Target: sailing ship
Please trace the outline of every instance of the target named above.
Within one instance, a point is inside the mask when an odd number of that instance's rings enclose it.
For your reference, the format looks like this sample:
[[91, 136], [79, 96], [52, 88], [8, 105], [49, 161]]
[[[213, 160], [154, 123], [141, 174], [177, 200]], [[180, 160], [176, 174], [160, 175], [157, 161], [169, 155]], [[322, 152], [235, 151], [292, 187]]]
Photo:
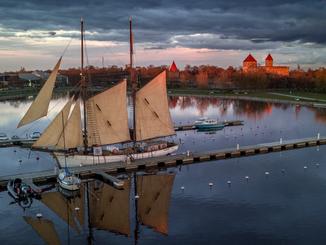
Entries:
[[[69, 100], [45, 130], [39, 139], [33, 144], [32, 149], [45, 149], [53, 152], [61, 166], [75, 167], [79, 166], [132, 160], [169, 155], [178, 149], [178, 145], [173, 142], [162, 140], [156, 141], [160, 138], [175, 135], [174, 128], [168, 106], [168, 101], [166, 87], [166, 70], [161, 73], [143, 87], [139, 89], [133, 73], [133, 51], [132, 22], [130, 18], [130, 79], [132, 87], [133, 117], [132, 128], [128, 124], [127, 91], [127, 79], [123, 80], [113, 87], [91, 97], [89, 95], [84, 67], [84, 27], [83, 20], [81, 20], [81, 77], [79, 94]], [[49, 104], [62, 58], [61, 56], [52, 72], [29, 109], [19, 123], [18, 127], [28, 124], [47, 115]], [[119, 148], [110, 146], [115, 146], [121, 143], [124, 147]], [[81, 104], [83, 108], [83, 118], [81, 114]]]

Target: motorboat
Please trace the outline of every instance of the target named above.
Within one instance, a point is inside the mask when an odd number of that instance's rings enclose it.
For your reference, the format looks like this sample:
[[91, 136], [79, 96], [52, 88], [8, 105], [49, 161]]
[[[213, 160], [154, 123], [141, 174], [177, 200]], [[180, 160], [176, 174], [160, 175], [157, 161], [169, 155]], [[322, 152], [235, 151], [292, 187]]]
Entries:
[[206, 119], [202, 118], [195, 122], [195, 125], [196, 129], [201, 130], [207, 130], [211, 129], [218, 130], [223, 129], [225, 126], [225, 124], [214, 119]]

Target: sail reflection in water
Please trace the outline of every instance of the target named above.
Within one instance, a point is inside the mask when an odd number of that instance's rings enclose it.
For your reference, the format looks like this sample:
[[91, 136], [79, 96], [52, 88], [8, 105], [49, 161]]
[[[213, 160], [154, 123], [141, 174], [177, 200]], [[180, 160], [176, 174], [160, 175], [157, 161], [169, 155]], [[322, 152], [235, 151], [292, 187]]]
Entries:
[[130, 220], [129, 211], [130, 189], [130, 179], [124, 181], [124, 190], [118, 190], [102, 182], [98, 181], [91, 182], [88, 186], [91, 193], [89, 206], [90, 208], [90, 220], [91, 226], [98, 229], [110, 231], [130, 236]]
[[163, 174], [161, 175], [151, 175], [137, 176], [137, 188], [139, 196], [138, 207], [138, 218], [140, 223], [150, 227], [159, 232], [168, 235], [168, 214], [171, 192], [175, 176], [175, 174]]
[[[132, 238], [137, 240], [142, 232], [139, 225], [143, 225], [150, 228], [164, 235], [168, 235], [168, 217], [170, 200], [175, 174], [163, 172], [165, 173], [136, 175], [135, 179], [128, 178], [124, 180], [124, 186], [121, 191], [107, 184], [97, 180], [88, 182], [87, 184], [81, 186], [79, 193], [73, 197], [69, 197], [58, 191], [54, 191], [43, 193], [41, 201], [44, 205], [66, 223], [68, 228], [68, 233], [64, 234], [67, 230], [59, 227], [55, 221], [48, 220], [49, 215], [45, 218], [40, 218], [24, 217], [25, 220], [47, 244], [60, 244], [60, 240], [64, 241], [66, 234], [70, 240], [70, 232], [74, 231], [75, 236], [88, 240], [92, 240], [96, 241], [97, 230], [103, 230], [128, 237], [132, 237], [132, 230], [136, 229], [136, 235]], [[137, 191], [138, 199], [130, 197], [135, 194], [132, 187], [136, 187]], [[136, 180], [136, 184], [132, 186], [132, 180]], [[132, 210], [130, 207], [136, 207]], [[132, 228], [133, 224], [136, 227]]]
[[29, 216], [23, 216], [24, 220], [30, 225], [32, 226], [32, 227], [38, 234], [43, 240], [46, 244], [57, 245], [61, 245], [60, 240], [53, 223], [52, 221], [46, 219], [27, 217]]

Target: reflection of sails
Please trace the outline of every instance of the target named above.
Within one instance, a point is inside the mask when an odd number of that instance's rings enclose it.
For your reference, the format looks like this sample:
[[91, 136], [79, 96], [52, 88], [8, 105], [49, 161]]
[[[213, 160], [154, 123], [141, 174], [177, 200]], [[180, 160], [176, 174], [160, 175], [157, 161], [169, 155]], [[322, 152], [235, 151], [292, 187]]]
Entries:
[[43, 240], [46, 244], [53, 245], [59, 245], [61, 244], [57, 233], [53, 224], [52, 221], [42, 218], [34, 218], [26, 216], [23, 217], [26, 222], [33, 227], [33, 228]]
[[168, 212], [171, 193], [172, 188], [174, 180], [175, 174], [162, 174], [160, 175], [151, 175], [137, 176], [137, 188], [139, 197], [138, 204], [138, 218], [140, 223], [144, 225], [148, 226], [159, 232], [168, 235]]
[[80, 231], [77, 224], [83, 225], [84, 221], [84, 191], [82, 187], [80, 190], [80, 197], [72, 198], [68, 200], [59, 192], [50, 192], [42, 194], [42, 198], [41, 201], [67, 223], [73, 228], [79, 232]]
[[89, 188], [92, 194], [90, 197], [90, 221], [92, 226], [98, 229], [106, 230], [110, 231], [115, 232], [129, 236], [130, 234], [129, 204], [130, 199], [130, 180], [124, 180], [124, 190], [118, 190], [106, 184], [97, 181], [90, 183]]

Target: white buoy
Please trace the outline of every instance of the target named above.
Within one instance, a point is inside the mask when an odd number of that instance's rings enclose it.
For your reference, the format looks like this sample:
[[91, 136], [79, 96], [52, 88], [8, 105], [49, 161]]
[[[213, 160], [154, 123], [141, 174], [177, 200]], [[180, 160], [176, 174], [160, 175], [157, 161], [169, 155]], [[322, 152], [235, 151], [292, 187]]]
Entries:
[[267, 170], [265, 173], [265, 175], [269, 175], [270, 174]]
[[81, 209], [79, 207], [75, 207], [75, 211], [79, 212], [78, 211]]
[[319, 167], [320, 164], [318, 163], [316, 163], [316, 167]]
[[40, 213], [37, 213], [36, 216], [38, 218], [42, 218], [44, 216]]
[[211, 188], [213, 185], [213, 183], [211, 182], [208, 184]]
[[245, 176], [245, 178], [248, 182], [249, 179], [249, 176]]
[[231, 181], [230, 180], [226, 182], [228, 183], [226, 184], [231, 185]]
[[181, 190], [184, 190], [186, 188], [183, 186], [181, 186]]
[[139, 199], [139, 195], [135, 195], [135, 199]]
[[304, 169], [307, 169], [307, 166], [304, 166]]

